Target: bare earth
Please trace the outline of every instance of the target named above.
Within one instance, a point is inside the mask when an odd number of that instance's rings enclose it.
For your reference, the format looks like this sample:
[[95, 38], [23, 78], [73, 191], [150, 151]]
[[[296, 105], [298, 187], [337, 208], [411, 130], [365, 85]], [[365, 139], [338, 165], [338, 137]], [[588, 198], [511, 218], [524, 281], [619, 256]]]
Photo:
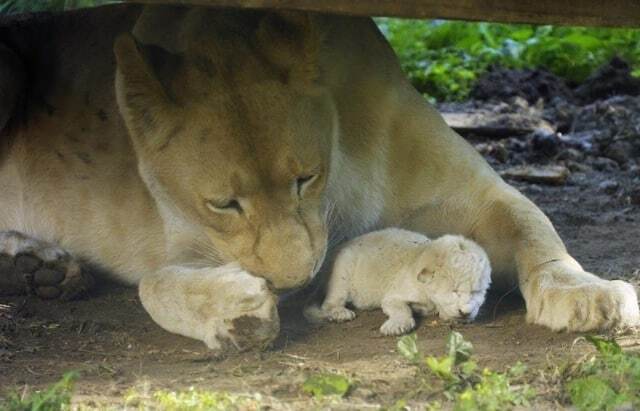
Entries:
[[[274, 347], [266, 352], [250, 352], [217, 359], [201, 343], [165, 332], [152, 322], [141, 306], [135, 290], [104, 283], [87, 298], [72, 302], [42, 301], [34, 297], [7, 298], [0, 302], [6, 306], [0, 316], [0, 395], [11, 389], [36, 389], [57, 381], [65, 371], [80, 370], [82, 377], [77, 381], [74, 401], [97, 406], [121, 405], [126, 392], [133, 387], [141, 393], [158, 389], [181, 390], [192, 386], [200, 389], [262, 394], [264, 402], [276, 408], [306, 409], [310, 407], [352, 409], [391, 405], [405, 397], [410, 405], [423, 403], [427, 398], [410, 394], [415, 385], [415, 369], [396, 353], [396, 338], [380, 336], [378, 329], [385, 317], [381, 312], [362, 312], [353, 322], [312, 327], [302, 318], [300, 300], [290, 299], [281, 305], [282, 332]], [[587, 269], [610, 278], [625, 278], [638, 284], [640, 280], [640, 169], [636, 163], [620, 168], [607, 165], [573, 169], [566, 183], [558, 186], [535, 185], [523, 182], [513, 182], [550, 216], [571, 252]], [[420, 347], [425, 354], [444, 355], [446, 337], [452, 328], [459, 331], [474, 345], [476, 358], [481, 365], [501, 371], [518, 360], [528, 365], [527, 381], [540, 393], [532, 406], [538, 409], [560, 408], [566, 405], [554, 372], [559, 366], [590, 351], [588, 344], [576, 340], [579, 335], [552, 332], [540, 327], [526, 324], [523, 301], [513, 292], [506, 297], [496, 292], [485, 304], [481, 315], [474, 324], [445, 324], [432, 317], [422, 320], [417, 331]], [[343, 401], [335, 403], [316, 403], [300, 389], [308, 375], [325, 371], [346, 374], [356, 382], [355, 388]], [[619, 341], [631, 351], [640, 348], [640, 333], [628, 333]], [[514, 162], [501, 155], [501, 161], [488, 157], [499, 170]]]

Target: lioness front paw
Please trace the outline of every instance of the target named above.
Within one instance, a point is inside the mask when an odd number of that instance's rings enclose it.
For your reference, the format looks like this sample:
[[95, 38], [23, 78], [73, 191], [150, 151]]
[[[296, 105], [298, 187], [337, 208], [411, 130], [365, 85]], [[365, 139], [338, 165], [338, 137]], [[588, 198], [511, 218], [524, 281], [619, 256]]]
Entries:
[[65, 300], [74, 298], [87, 291], [93, 286], [94, 281], [92, 276], [82, 271], [79, 263], [68, 253], [58, 246], [32, 238], [15, 231], [0, 232], [0, 295], [10, 295], [23, 294], [31, 292], [45, 299], [58, 298]]
[[275, 340], [279, 333], [280, 324], [277, 306], [277, 298], [270, 292], [264, 279], [253, 276], [240, 269], [234, 270], [233, 267], [229, 282], [223, 282], [222, 287], [216, 290], [219, 298], [224, 298], [225, 304], [216, 304], [213, 308], [217, 308], [216, 312], [211, 312], [208, 316], [213, 317], [217, 316], [222, 317], [216, 320], [205, 337], [204, 341], [209, 348], [226, 351], [231, 348], [236, 350], [243, 351], [253, 349], [265, 349]]
[[401, 335], [406, 333], [414, 329], [416, 324], [414, 318], [411, 317], [407, 318], [389, 318], [380, 328], [380, 332], [385, 335], [390, 336], [397, 335]]
[[625, 281], [612, 281], [600, 280], [573, 286], [550, 286], [540, 291], [537, 297], [527, 302], [527, 321], [533, 323], [549, 327], [553, 330], [581, 331], [602, 330], [617, 327], [623, 327], [636, 326], [640, 324], [640, 315], [637, 296], [633, 286]]

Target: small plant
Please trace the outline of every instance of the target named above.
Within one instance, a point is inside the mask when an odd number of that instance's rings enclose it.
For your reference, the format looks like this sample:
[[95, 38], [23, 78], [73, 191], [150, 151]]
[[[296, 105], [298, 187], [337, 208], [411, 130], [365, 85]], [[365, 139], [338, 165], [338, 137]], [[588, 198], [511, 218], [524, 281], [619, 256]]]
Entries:
[[[460, 333], [454, 331], [449, 335], [447, 345], [447, 355], [442, 357], [424, 356], [420, 353], [417, 344], [417, 337], [415, 333], [402, 337], [398, 342], [398, 350], [401, 355], [418, 367], [418, 376], [421, 380], [421, 390], [432, 396], [443, 394], [446, 399], [454, 402], [454, 410], [459, 411], [484, 410], [488, 411], [509, 409], [515, 406], [526, 406], [535, 393], [527, 384], [514, 385], [514, 381], [521, 378], [527, 369], [523, 364], [519, 363], [511, 367], [504, 373], [496, 372], [486, 368], [480, 371], [477, 363], [472, 359], [473, 348], [471, 343], [465, 340]], [[441, 407], [440, 402], [434, 402], [427, 408], [435, 410]], [[436, 385], [428, 377], [436, 377]]]
[[21, 393], [13, 392], [9, 394], [7, 399], [4, 403], [0, 403], [1, 409], [8, 411], [58, 411], [68, 409], [71, 399], [74, 381], [78, 378], [78, 374], [74, 372], [65, 373], [61, 380], [44, 390], [30, 393], [26, 392]]
[[260, 394], [245, 395], [241, 394], [235, 394], [219, 391], [213, 391], [199, 390], [192, 387], [183, 391], [172, 391], [160, 390], [149, 393], [146, 389], [141, 391], [134, 389], [130, 390], [125, 396], [124, 401], [125, 409], [179, 411], [213, 411], [254, 410], [261, 409], [262, 398]]
[[343, 397], [348, 393], [352, 386], [352, 382], [347, 377], [336, 374], [326, 373], [321, 374], [317, 374], [307, 378], [302, 387], [303, 391], [313, 395], [315, 398], [319, 399], [326, 396], [334, 396]]
[[623, 352], [620, 346], [615, 341], [596, 337], [587, 337], [585, 338], [595, 346], [597, 353], [567, 370], [568, 377], [565, 389], [572, 404], [581, 411], [602, 410], [613, 410], [624, 407], [626, 409], [640, 409], [640, 356]]

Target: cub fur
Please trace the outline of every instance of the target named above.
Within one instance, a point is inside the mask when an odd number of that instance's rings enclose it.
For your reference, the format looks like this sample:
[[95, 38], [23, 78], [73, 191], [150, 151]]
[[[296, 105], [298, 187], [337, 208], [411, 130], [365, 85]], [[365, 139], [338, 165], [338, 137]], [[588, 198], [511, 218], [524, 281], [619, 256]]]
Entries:
[[355, 313], [344, 306], [350, 302], [356, 309], [368, 309], [381, 308], [389, 317], [379, 330], [386, 335], [398, 335], [412, 330], [415, 326], [412, 310], [422, 315], [437, 314], [444, 319], [475, 319], [491, 281], [491, 269], [488, 257], [484, 250], [474, 242], [458, 235], [446, 235], [432, 241], [418, 233], [396, 228], [390, 228], [363, 235], [351, 241], [340, 250], [335, 260], [328, 284], [326, 299], [320, 308], [312, 306], [306, 311], [310, 319], [327, 319], [333, 321], [347, 321], [355, 318]]

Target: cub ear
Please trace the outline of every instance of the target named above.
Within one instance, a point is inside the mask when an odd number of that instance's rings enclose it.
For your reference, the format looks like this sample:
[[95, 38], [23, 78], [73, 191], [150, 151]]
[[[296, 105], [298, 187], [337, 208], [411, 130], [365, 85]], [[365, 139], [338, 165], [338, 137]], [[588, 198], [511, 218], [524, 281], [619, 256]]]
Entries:
[[[135, 144], [140, 147], [158, 147], [163, 145], [167, 133], [163, 133], [162, 119], [167, 117], [177, 106], [174, 98], [168, 91], [168, 81], [162, 82], [156, 74], [167, 74], [168, 68], [177, 58], [171, 58], [171, 54], [156, 46], [142, 46], [129, 34], [123, 34], [116, 39], [114, 46], [117, 66], [116, 79], [116, 94], [118, 106], [122, 116]], [[155, 68], [154, 63], [161, 64]]]
[[319, 55], [322, 42], [322, 37], [317, 27], [308, 13], [291, 11], [268, 14], [260, 22], [256, 36], [257, 48], [263, 55], [280, 73], [284, 82], [289, 84], [301, 86], [314, 86], [318, 81], [320, 76], [319, 61]]
[[432, 270], [428, 268], [423, 268], [417, 275], [417, 280], [422, 283], [426, 283], [432, 279], [435, 274], [436, 273]]

